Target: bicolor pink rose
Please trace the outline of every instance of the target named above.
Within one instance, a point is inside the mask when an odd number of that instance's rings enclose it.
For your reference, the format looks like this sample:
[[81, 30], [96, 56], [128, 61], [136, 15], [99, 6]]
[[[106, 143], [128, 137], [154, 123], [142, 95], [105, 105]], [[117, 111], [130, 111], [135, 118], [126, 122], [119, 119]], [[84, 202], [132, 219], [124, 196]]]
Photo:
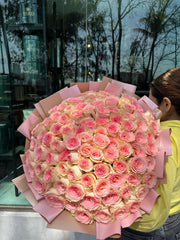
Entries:
[[132, 104], [124, 104], [123, 107], [127, 112], [132, 113], [136, 110], [135, 106]]
[[60, 153], [58, 159], [59, 157], [59, 161], [71, 161], [71, 155], [69, 150], [67, 149], [65, 149]]
[[75, 137], [71, 137], [67, 139], [65, 143], [68, 150], [73, 150], [77, 149], [80, 145], [81, 144], [79, 139], [78, 138], [74, 136]]
[[118, 138], [109, 137], [110, 142], [109, 145], [112, 146], [117, 147], [117, 149], [119, 145]]
[[71, 112], [71, 115], [70, 115], [72, 119], [76, 120], [82, 118], [84, 115], [82, 110], [75, 110]]
[[149, 189], [147, 185], [146, 184], [142, 184], [138, 186], [137, 186], [135, 190], [135, 194], [138, 200], [139, 199], [141, 201], [145, 198], [149, 191]]
[[130, 186], [129, 185], [125, 185], [121, 187], [120, 192], [123, 199], [125, 199], [131, 196], [132, 191]]
[[153, 133], [149, 132], [148, 131], [147, 136], [148, 142], [152, 142], [151, 143], [155, 142], [155, 137]]
[[136, 158], [131, 158], [130, 161], [130, 166], [132, 171], [136, 173], [143, 174], [144, 174], [147, 168], [147, 162], [144, 158], [140, 157], [134, 157]]
[[41, 175], [43, 172], [48, 166], [46, 163], [40, 163], [42, 164], [37, 164], [34, 168], [36, 175]]
[[156, 144], [154, 143], [148, 143], [146, 146], [146, 152], [148, 155], [155, 156], [157, 154], [158, 150], [158, 148]]
[[57, 111], [61, 111], [60, 112], [64, 110], [66, 106], [66, 104], [67, 103], [64, 102], [60, 103], [57, 107]]
[[119, 152], [117, 147], [109, 145], [104, 151], [104, 157], [106, 162], [110, 162], [111, 163], [119, 157]]
[[109, 223], [113, 220], [112, 217], [112, 216], [108, 209], [104, 209], [100, 210], [98, 210], [95, 212], [94, 219], [97, 221], [95, 222], [106, 223], [104, 224]]
[[80, 140], [83, 144], [84, 143], [88, 142], [92, 140], [92, 134], [91, 134], [87, 132], [84, 131], [78, 134], [77, 135], [77, 136]]
[[39, 123], [32, 129], [31, 134], [32, 136], [37, 137], [40, 132], [45, 131], [46, 131], [45, 126], [41, 123]]
[[95, 129], [95, 134], [102, 134], [107, 135], [107, 128], [105, 127], [100, 126]]
[[91, 144], [87, 143], [83, 143], [85, 144], [80, 145], [79, 149], [79, 153], [83, 156], [85, 157], [89, 157], [91, 153], [92, 148]]
[[135, 140], [135, 136], [133, 132], [125, 131], [121, 131], [119, 134], [119, 136], [122, 141], [129, 142], [133, 142]]
[[81, 178], [81, 181], [84, 187], [87, 188], [91, 188], [94, 184], [95, 186], [96, 180], [96, 178], [94, 174], [92, 173], [85, 173], [87, 174], [83, 174]]
[[63, 152], [61, 151], [65, 150], [66, 146], [65, 143], [58, 138], [54, 138], [54, 139], [50, 144], [50, 148], [52, 151], [59, 152]]
[[40, 132], [37, 136], [37, 140], [42, 142], [43, 139], [47, 132], [48, 131], [44, 130]]
[[116, 208], [118, 209], [114, 212], [114, 216], [116, 220], [121, 220], [129, 215], [130, 215], [130, 213], [129, 209], [125, 206], [124, 207]]
[[55, 123], [51, 126], [50, 131], [55, 135], [60, 135], [61, 134], [60, 130], [62, 125], [58, 123]]
[[74, 165], [73, 167], [72, 165], [68, 172], [68, 176], [67, 174], [69, 180], [73, 181], [78, 180], [81, 178], [82, 174], [82, 172], [77, 165]]
[[142, 120], [137, 120], [136, 123], [137, 127], [137, 131], [141, 131], [146, 132], [148, 128], [146, 122]]
[[85, 194], [83, 186], [80, 184], [74, 184], [76, 183], [72, 184], [68, 187], [66, 194], [66, 198], [70, 201], [74, 202], [78, 202], [78, 201], [82, 200]]
[[106, 125], [107, 129], [107, 130], [110, 136], [115, 136], [119, 133], [120, 127], [118, 123], [112, 122], [110, 123], [108, 123], [107, 127]]
[[108, 116], [110, 112], [107, 107], [102, 106], [98, 106], [100, 107], [97, 107], [97, 116], [102, 117], [107, 117]]
[[44, 136], [42, 140], [42, 143], [47, 146], [50, 146], [50, 144], [54, 138], [54, 137], [53, 133], [49, 132], [47, 132]]
[[92, 149], [91, 147], [90, 158], [91, 160], [96, 163], [101, 162], [103, 159], [103, 154], [102, 150], [94, 147]]
[[125, 174], [119, 173], [113, 173], [111, 174], [110, 174], [108, 178], [110, 182], [111, 188], [115, 189], [119, 188], [124, 185], [125, 181], [126, 183], [126, 178]]
[[32, 151], [34, 151], [34, 150], [36, 146], [37, 142], [36, 138], [32, 137], [31, 138], [30, 145], [29, 149]]
[[47, 183], [48, 183], [53, 181], [54, 172], [54, 168], [52, 167], [44, 171], [43, 178], [43, 180]]
[[126, 176], [128, 177], [126, 178], [128, 183], [134, 185], [139, 185], [141, 183], [141, 179], [139, 175], [134, 173], [130, 173]]
[[106, 179], [99, 179], [101, 180], [97, 181], [96, 185], [94, 187], [94, 194], [99, 197], [106, 197], [110, 192], [111, 187], [110, 182]]
[[136, 129], [136, 125], [133, 121], [129, 120], [126, 120], [122, 121], [121, 125], [122, 123], [122, 129], [124, 129], [124, 131], [135, 131]]
[[67, 188], [69, 185], [69, 180], [66, 178], [61, 178], [61, 179], [56, 181], [55, 186], [56, 189], [59, 194], [62, 195], [66, 193]]
[[33, 188], [38, 192], [36, 193], [42, 194], [46, 191], [47, 187], [47, 184], [43, 182], [38, 178], [34, 178], [32, 181]]
[[101, 107], [105, 106], [105, 102], [104, 102], [100, 100], [96, 100], [92, 102], [92, 105], [97, 107]]
[[119, 160], [115, 160], [113, 163], [113, 169], [117, 172], [119, 173], [123, 173], [127, 171], [128, 167], [127, 168], [127, 163], [125, 161]]
[[153, 188], [156, 184], [157, 182], [157, 178], [155, 173], [153, 172], [149, 172], [148, 174], [148, 172], [143, 176], [143, 180], [144, 184], [146, 184], [149, 188]]
[[50, 116], [51, 119], [55, 122], [57, 122], [59, 117], [60, 117], [61, 113], [57, 111], [55, 112], [53, 112]]
[[86, 210], [77, 210], [75, 213], [75, 219], [81, 223], [86, 224], [91, 224], [93, 222], [93, 218], [90, 212]]
[[110, 165], [105, 163], [99, 163], [95, 164], [94, 168], [94, 172], [97, 178], [105, 178], [109, 175], [110, 171]]
[[137, 157], [141, 157], [145, 158], [146, 156], [145, 148], [140, 144], [138, 143], [132, 143], [133, 153], [132, 152], [133, 156]]
[[69, 169], [69, 165], [65, 162], [60, 162], [56, 167], [55, 169], [58, 175], [62, 176], [66, 176], [68, 173]]
[[85, 172], [89, 172], [92, 171], [92, 170], [94, 166], [93, 167], [93, 162], [88, 158], [82, 158], [79, 160], [78, 167]]
[[135, 139], [136, 143], [142, 144], [143, 145], [147, 143], [147, 135], [143, 132], [142, 132], [139, 131], [135, 133]]
[[70, 103], [74, 103], [72, 104], [76, 103], [74, 104], [82, 103], [84, 101], [82, 97], [70, 97], [72, 98], [68, 98], [67, 101]]
[[158, 119], [159, 120], [155, 120], [151, 122], [149, 127], [152, 133], [156, 135], [159, 135], [161, 129], [160, 128], [160, 120]]
[[77, 210], [78, 210], [79, 206], [79, 203], [77, 202], [73, 202], [66, 200], [65, 205], [65, 209], [67, 209], [69, 211], [73, 213]]
[[48, 130], [49, 130], [51, 126], [54, 122], [53, 121], [50, 117], [48, 117], [44, 119], [42, 123], [44, 127]]
[[156, 159], [154, 157], [150, 156], [149, 156], [146, 158], [147, 162], [147, 172], [150, 172], [155, 169], [156, 163]]
[[100, 203], [101, 203], [99, 198], [94, 196], [94, 194], [92, 193], [85, 195], [80, 204], [81, 204], [82, 208], [83, 206], [84, 208], [90, 210], [88, 211], [93, 211], [99, 208], [100, 207]]
[[119, 156], [122, 158], [128, 158], [133, 152], [133, 148], [132, 150], [131, 144], [127, 143], [122, 143], [119, 147]]
[[112, 122], [120, 124], [121, 123], [123, 119], [122, 115], [118, 114], [114, 114], [116, 115], [112, 115], [110, 119], [111, 121]]
[[45, 194], [45, 199], [50, 206], [56, 208], [61, 209], [63, 212], [65, 205], [65, 201], [64, 197], [58, 195], [57, 191], [54, 189], [50, 189], [50, 191]]
[[110, 141], [108, 137], [109, 136], [107, 136], [103, 134], [95, 134], [93, 138], [93, 140], [94, 144], [95, 144], [99, 147], [103, 149], [109, 145]]
[[108, 195], [102, 199], [102, 200], [105, 206], [106, 205], [111, 206], [115, 204], [120, 200], [120, 196], [119, 192], [116, 191], [112, 189]]
[[106, 125], [109, 121], [109, 119], [105, 118], [97, 117], [96, 119], [96, 123], [101, 126], [102, 126]]
[[39, 147], [35, 147], [34, 152], [34, 161], [37, 162], [41, 161], [46, 159], [48, 153], [48, 149], [42, 146], [37, 146]]
[[118, 106], [119, 104], [119, 98], [114, 96], [108, 96], [107, 98], [106, 96], [105, 103], [107, 106]]

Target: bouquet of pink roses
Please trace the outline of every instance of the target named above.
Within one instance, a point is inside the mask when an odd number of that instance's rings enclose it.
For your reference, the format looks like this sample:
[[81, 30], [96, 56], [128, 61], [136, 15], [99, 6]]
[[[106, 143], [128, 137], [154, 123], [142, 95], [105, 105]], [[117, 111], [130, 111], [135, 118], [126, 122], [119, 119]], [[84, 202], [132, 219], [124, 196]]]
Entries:
[[[160, 122], [155, 117], [154, 111], [157, 107], [145, 97], [139, 100], [123, 92], [123, 88], [114, 82], [109, 84], [103, 90], [97, 89], [97, 82], [96, 85], [96, 90], [89, 90], [82, 93], [78, 91], [47, 110], [46, 115], [37, 122], [29, 132], [28, 146], [23, 157], [23, 164], [26, 177], [37, 200], [39, 201], [43, 200], [56, 214], [49, 222], [53, 221], [55, 217], [65, 210], [69, 211], [78, 222], [89, 225], [96, 221], [97, 228], [118, 223], [122, 227], [127, 227], [140, 217], [146, 212], [150, 212], [158, 195], [156, 193], [153, 188], [158, 184], [159, 178], [163, 178], [163, 174], [161, 169], [164, 169], [164, 148], [162, 142], [162, 137], [165, 133], [160, 129]], [[34, 207], [42, 215], [48, 219], [48, 217], [43, 205], [41, 209]], [[149, 206], [149, 201], [150, 197], [152, 201], [151, 206]], [[111, 234], [106, 234], [101, 236], [105, 237]], [[149, 104], [154, 107], [149, 107]]]

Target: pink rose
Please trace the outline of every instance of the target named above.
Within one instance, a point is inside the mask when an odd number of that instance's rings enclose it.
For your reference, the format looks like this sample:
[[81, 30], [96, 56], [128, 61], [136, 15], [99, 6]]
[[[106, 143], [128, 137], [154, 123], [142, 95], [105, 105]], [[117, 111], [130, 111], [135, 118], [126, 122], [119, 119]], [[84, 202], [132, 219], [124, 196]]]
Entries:
[[79, 207], [79, 203], [77, 202], [73, 202], [66, 200], [65, 205], [65, 209], [66, 209], [71, 212], [74, 213]]
[[123, 185], [120, 190], [121, 195], [123, 199], [125, 199], [131, 196], [131, 191], [132, 193], [131, 188], [129, 185]]
[[132, 145], [133, 151], [133, 156], [137, 157], [141, 157], [145, 158], [146, 156], [145, 149], [141, 144], [137, 143], [133, 143]]
[[84, 224], [91, 224], [93, 220], [93, 218], [89, 211], [85, 210], [77, 210], [75, 213], [75, 219], [80, 222]]
[[56, 153], [51, 153], [49, 151], [46, 157], [46, 163], [50, 165], [53, 165], [58, 163], [59, 161], [59, 155]]
[[97, 178], [105, 178], [109, 175], [110, 171], [110, 167], [109, 164], [103, 163], [98, 163], [96, 164], [95, 164], [94, 168], [94, 172]]
[[108, 116], [110, 112], [107, 107], [102, 106], [98, 106], [100, 107], [97, 107], [97, 113], [99, 117], [107, 117]]
[[69, 169], [69, 165], [67, 163], [63, 162], [62, 162], [58, 164], [55, 169], [58, 175], [62, 176], [66, 176], [68, 173]]
[[66, 146], [65, 148], [65, 143], [58, 138], [55, 138], [50, 144], [50, 148], [52, 151], [61, 152], [64, 150], [65, 150]]
[[60, 130], [61, 134], [62, 132], [63, 137], [67, 136], [71, 136], [69, 135], [73, 134], [74, 130], [74, 126], [71, 124], [65, 124], [64, 126], [63, 124]]
[[133, 121], [129, 120], [126, 120], [122, 121], [121, 125], [122, 123], [122, 129], [124, 129], [126, 131], [135, 131], [136, 127], [135, 123]]
[[142, 184], [138, 186], [137, 186], [135, 190], [135, 194], [138, 200], [142, 201], [146, 196], [148, 194], [149, 190], [149, 189], [146, 184]]
[[80, 145], [80, 140], [76, 137], [71, 137], [67, 139], [65, 143], [68, 150], [73, 150], [77, 149]]
[[48, 151], [45, 147], [41, 146], [37, 146], [39, 147], [35, 147], [34, 154], [34, 161], [38, 162], [46, 159], [48, 152]]
[[52, 182], [53, 181], [54, 169], [55, 168], [50, 168], [46, 170], [45, 169], [43, 176], [43, 180], [47, 183]]
[[94, 219], [97, 221], [95, 222], [106, 223], [110, 223], [112, 221], [112, 217], [111, 214], [108, 209], [104, 209], [100, 210], [98, 210], [95, 212]]
[[83, 186], [79, 184], [71, 184], [68, 188], [66, 194], [66, 198], [70, 201], [77, 202], [83, 199], [84, 195], [85, 195]]
[[147, 163], [145, 159], [141, 157], [134, 157], [136, 158], [131, 158], [130, 161], [130, 165], [133, 172], [141, 174], [145, 173], [145, 172], [147, 168]]
[[80, 169], [84, 171], [84, 172], [88, 172], [92, 171], [93, 167], [93, 162], [88, 158], [81, 158], [79, 161], [78, 165]]
[[76, 136], [80, 139], [80, 141], [84, 143], [88, 142], [92, 140], [92, 134], [91, 134], [87, 132], [84, 132], [84, 131], [80, 133]]
[[111, 187], [110, 182], [106, 179], [99, 179], [101, 180], [97, 181], [96, 185], [94, 187], [94, 194], [99, 197], [106, 197], [110, 192]]
[[60, 160], [58, 161], [71, 161], [71, 155], [69, 150], [68, 149], [64, 149], [59, 155], [58, 159]]
[[86, 143], [85, 143], [81, 145], [80, 144], [79, 151], [79, 152], [82, 156], [89, 157], [91, 153], [92, 147], [90, 144]]
[[96, 123], [94, 119], [90, 117], [86, 117], [88, 118], [84, 118], [80, 123], [81, 123], [83, 127], [90, 129], [93, 129], [95, 127]]
[[103, 157], [103, 153], [102, 150], [101, 150], [97, 148], [92, 148], [90, 154], [90, 158], [92, 161], [97, 163], [102, 161]]
[[134, 199], [129, 199], [126, 203], [126, 204], [128, 207], [131, 213], [134, 213], [138, 211], [140, 207], [140, 202], [138, 200]]
[[84, 115], [82, 110], [75, 110], [71, 112], [71, 118], [75, 120], [76, 120], [83, 117]]
[[87, 103], [83, 102], [79, 103], [78, 103], [76, 107], [78, 110], [84, 110], [84, 109], [87, 105]]
[[37, 139], [38, 140], [42, 142], [43, 139], [47, 132], [48, 131], [44, 130], [42, 131], [38, 134]]
[[105, 103], [103, 101], [99, 100], [96, 100], [92, 102], [92, 105], [97, 107], [101, 107], [105, 106]]
[[110, 113], [118, 113], [119, 111], [119, 109], [117, 107], [109, 106], [106, 108], [108, 109]]
[[46, 188], [47, 187], [45, 183], [43, 182], [38, 178], [34, 178], [32, 182], [33, 187], [39, 194], [43, 194], [45, 192]]
[[127, 182], [133, 185], [139, 185], [141, 181], [140, 177], [138, 177], [140, 176], [134, 173], [129, 173], [127, 176]]
[[120, 196], [119, 193], [114, 190], [111, 190], [109, 194], [105, 197], [102, 199], [102, 200], [104, 204], [104, 205], [108, 205], [111, 206], [118, 202], [120, 200]]
[[57, 111], [63, 111], [65, 109], [66, 105], [66, 104], [67, 103], [64, 102], [60, 103], [57, 107]]
[[107, 98], [106, 96], [105, 103], [107, 106], [118, 106], [119, 104], [119, 98], [114, 96], [108, 96]]
[[107, 135], [107, 129], [105, 127], [99, 126], [101, 127], [97, 127], [95, 130], [95, 133], [98, 134], [98, 133], [101, 134]]
[[116, 138], [109, 137], [110, 142], [109, 145], [111, 146], [118, 147], [119, 145], [118, 139]]
[[155, 120], [151, 122], [149, 127], [152, 133], [156, 135], [159, 135], [161, 129], [160, 128], [160, 120], [158, 119], [159, 120]]
[[130, 120], [135, 120], [135, 114], [132, 114], [127, 112], [125, 113], [124, 114], [124, 118], [126, 118]]
[[148, 173], [148, 172], [143, 176], [143, 180], [144, 184], [146, 184], [149, 188], [153, 188], [156, 184], [157, 180], [156, 174], [153, 172]]
[[118, 133], [120, 129], [120, 127], [118, 123], [112, 122], [113, 123], [109, 123], [107, 126], [107, 130], [109, 134], [109, 135], [114, 136], [116, 136]]
[[50, 116], [51, 120], [55, 121], [56, 122], [57, 122], [59, 117], [60, 117], [61, 113], [57, 111], [55, 112], [53, 112]]
[[136, 108], [135, 107], [133, 104], [124, 104], [123, 107], [127, 112], [132, 113], [134, 112]]
[[51, 126], [50, 131], [55, 135], [60, 135], [61, 134], [60, 130], [62, 125], [58, 123], [55, 123]]
[[155, 169], [156, 163], [156, 159], [154, 157], [150, 156], [149, 156], [146, 158], [147, 162], [147, 172], [150, 172]]
[[109, 179], [111, 187], [111, 188], [115, 189], [119, 188], [126, 182], [126, 178], [124, 174], [120, 173], [112, 173], [114, 174], [110, 174], [108, 179]]
[[50, 117], [48, 117], [44, 119], [42, 123], [44, 127], [48, 130], [49, 130], [51, 126], [54, 122], [53, 121]]
[[119, 136], [122, 141], [129, 142], [133, 142], [135, 140], [135, 136], [133, 132], [125, 131], [123, 131], [119, 133]]
[[113, 162], [113, 168], [116, 172], [121, 173], [123, 173], [127, 171], [127, 165], [125, 161], [119, 160], [117, 160]]
[[39, 133], [46, 130], [43, 124], [42, 123], [38, 123], [33, 129], [31, 132], [32, 136], [37, 137]]
[[27, 163], [26, 166], [27, 166], [27, 170], [31, 179], [32, 180], [36, 175], [34, 168], [34, 165], [31, 163]]
[[112, 116], [111, 115], [111, 119], [110, 117], [111, 122], [117, 123], [121, 123], [123, 119], [122, 115], [118, 114], [116, 114]]
[[111, 163], [119, 157], [119, 153], [118, 149], [114, 146], [109, 145], [105, 150], [104, 153], [105, 161], [106, 161]]
[[152, 142], [151, 143], [155, 142], [155, 137], [153, 133], [148, 132], [147, 135], [148, 142]]
[[72, 104], [76, 103], [74, 104], [81, 103], [84, 101], [83, 98], [79, 97], [70, 97], [72, 98], [68, 98], [67, 101], [70, 103], [74, 103]]
[[86, 209], [90, 210], [88, 211], [93, 211], [99, 208], [100, 206], [100, 199], [96, 197], [95, 197], [93, 193], [92, 193], [85, 195], [83, 199], [80, 204]]
[[142, 144], [142, 145], [147, 143], [147, 135], [145, 133], [141, 132], [136, 132], [135, 135], [135, 139], [137, 143]]
[[133, 151], [131, 145], [128, 143], [122, 143], [119, 147], [119, 153], [120, 157], [125, 158], [127, 158], [131, 155]]
[[106, 125], [109, 121], [109, 119], [105, 118], [98, 117], [97, 116], [96, 121], [97, 124], [103, 126], [101, 125]]
[[69, 180], [73, 181], [78, 180], [81, 178], [82, 174], [82, 173], [78, 166], [76, 165], [75, 165], [71, 167], [68, 172], [68, 176], [67, 174]]
[[49, 146], [52, 141], [54, 137], [53, 133], [49, 132], [47, 132], [44, 136], [42, 140], [42, 142], [44, 145]]
[[85, 173], [87, 174], [83, 174], [81, 178], [81, 183], [82, 181], [83, 186], [87, 188], [88, 187], [89, 188], [93, 186], [94, 184], [95, 186], [96, 178], [93, 173]]
[[45, 163], [40, 163], [42, 164], [37, 164], [34, 168], [36, 175], [41, 175], [45, 169], [46, 169], [48, 165]]
[[129, 209], [125, 206], [124, 207], [116, 208], [118, 209], [114, 212], [114, 216], [116, 220], [121, 220], [129, 215], [130, 215], [130, 213]]
[[69, 186], [69, 180], [65, 178], [61, 178], [61, 179], [56, 181], [55, 185], [57, 192], [61, 195], [65, 194], [68, 186]]
[[29, 149], [32, 151], [34, 151], [35, 147], [36, 147], [37, 141], [34, 137], [31, 137], [30, 145]]
[[158, 150], [158, 148], [155, 143], [148, 143], [146, 147], [146, 152], [148, 155], [155, 156], [157, 154]]
[[137, 127], [137, 131], [141, 131], [146, 132], [148, 127], [147, 126], [146, 122], [143, 120], [137, 120], [136, 123]]
[[56, 208], [61, 209], [63, 212], [65, 204], [65, 200], [61, 195], [60, 197], [55, 189], [50, 189], [50, 191], [45, 194], [45, 199], [50, 206]]
[[93, 142], [99, 147], [103, 149], [109, 145], [110, 141], [108, 137], [106, 135], [102, 134], [95, 134], [93, 138]]

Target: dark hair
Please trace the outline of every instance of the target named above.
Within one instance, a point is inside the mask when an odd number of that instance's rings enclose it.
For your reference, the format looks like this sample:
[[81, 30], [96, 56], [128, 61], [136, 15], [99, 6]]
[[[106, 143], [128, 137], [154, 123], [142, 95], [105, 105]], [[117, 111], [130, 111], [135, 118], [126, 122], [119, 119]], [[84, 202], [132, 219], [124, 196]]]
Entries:
[[152, 95], [156, 98], [159, 104], [161, 103], [164, 97], [165, 97], [169, 98], [172, 104], [173, 105], [174, 105], [176, 111], [180, 116], [180, 66], [179, 68], [175, 68], [171, 69], [166, 72], [162, 74], [158, 77], [152, 81], [151, 86], [150, 85]]

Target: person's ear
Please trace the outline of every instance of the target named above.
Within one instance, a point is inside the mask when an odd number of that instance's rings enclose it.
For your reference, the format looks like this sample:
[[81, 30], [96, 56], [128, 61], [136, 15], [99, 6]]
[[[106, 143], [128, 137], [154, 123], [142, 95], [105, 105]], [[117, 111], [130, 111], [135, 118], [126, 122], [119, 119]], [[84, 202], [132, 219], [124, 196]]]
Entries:
[[164, 97], [162, 103], [161, 102], [164, 111], [167, 113], [170, 111], [172, 105], [170, 99], [166, 97]]

